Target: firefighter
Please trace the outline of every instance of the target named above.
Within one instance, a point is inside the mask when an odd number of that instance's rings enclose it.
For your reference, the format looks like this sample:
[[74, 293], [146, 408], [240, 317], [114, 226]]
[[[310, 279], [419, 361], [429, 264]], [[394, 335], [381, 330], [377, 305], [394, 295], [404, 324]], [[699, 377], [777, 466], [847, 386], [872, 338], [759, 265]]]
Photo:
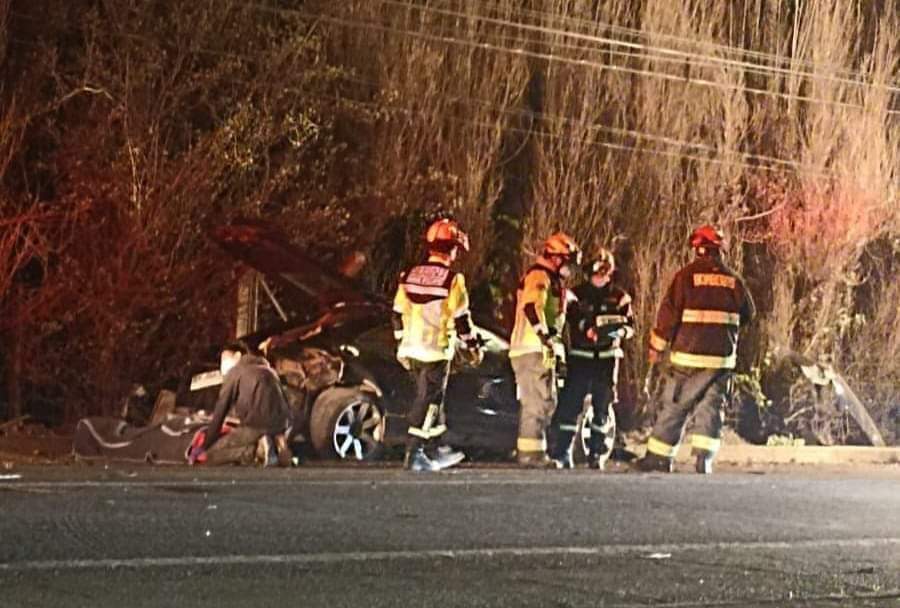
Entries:
[[464, 458], [464, 454], [442, 447], [432, 458], [423, 450], [446, 431], [443, 409], [444, 396], [455, 346], [451, 331], [465, 344], [476, 365], [481, 359], [480, 344], [471, 320], [464, 276], [451, 268], [460, 253], [469, 249], [468, 237], [452, 219], [440, 219], [431, 224], [425, 235], [427, 258], [425, 262], [414, 266], [401, 275], [393, 306], [393, 327], [398, 344], [397, 359], [414, 376], [415, 398], [408, 415], [407, 447], [404, 468], [416, 471], [435, 471], [455, 465]]
[[750, 322], [755, 314], [754, 304], [740, 277], [723, 262], [721, 254], [724, 238], [720, 231], [711, 225], [703, 225], [693, 231], [689, 241], [696, 254], [696, 258], [676, 274], [660, 306], [649, 343], [649, 361], [653, 366], [667, 350], [670, 365], [665, 378], [660, 412], [647, 446], [647, 455], [638, 462], [640, 470], [672, 472], [674, 459], [688, 415], [694, 413], [694, 432], [691, 442], [697, 473], [711, 474], [713, 460], [719, 447], [724, 407], [731, 390], [740, 328]]
[[631, 296], [612, 281], [615, 265], [614, 255], [602, 247], [585, 268], [589, 280], [575, 288], [573, 301], [567, 315], [569, 327], [570, 347], [568, 354], [568, 372], [555, 420], [557, 440], [553, 456], [565, 469], [573, 466], [571, 448], [576, 429], [577, 418], [581, 414], [586, 396], [592, 395], [593, 418], [590, 424], [588, 466], [594, 469], [602, 469], [609, 456], [614, 438], [610, 432], [615, 423], [611, 409], [617, 400], [617, 385], [619, 361], [624, 355], [621, 343], [634, 335], [634, 322]]
[[556, 409], [557, 389], [557, 373], [564, 372], [565, 350], [562, 338], [566, 319], [567, 291], [563, 282], [571, 273], [572, 266], [580, 264], [581, 251], [573, 239], [564, 233], [557, 233], [547, 239], [539, 256], [525, 274], [518, 287], [515, 323], [511, 339], [509, 355], [515, 376], [520, 407], [519, 428], [517, 442], [517, 460], [520, 465], [528, 467], [553, 467], [557, 465], [546, 453], [545, 431]]

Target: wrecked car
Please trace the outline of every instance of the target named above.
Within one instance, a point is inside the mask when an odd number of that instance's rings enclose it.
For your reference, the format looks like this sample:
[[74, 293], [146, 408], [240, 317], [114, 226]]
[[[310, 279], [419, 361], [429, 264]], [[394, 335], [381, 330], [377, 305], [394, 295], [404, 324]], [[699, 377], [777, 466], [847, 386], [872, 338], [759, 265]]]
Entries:
[[[387, 447], [403, 445], [406, 437], [406, 413], [415, 393], [412, 380], [396, 359], [389, 300], [378, 294], [369, 293], [337, 272], [328, 272], [274, 230], [251, 224], [223, 226], [213, 236], [226, 252], [258, 271], [258, 282], [281, 321], [276, 327], [258, 331], [243, 338], [251, 347], [262, 348], [282, 379], [294, 419], [296, 439], [320, 458], [368, 461], [380, 458]], [[485, 351], [484, 363], [477, 367], [468, 366], [460, 356], [453, 362], [445, 400], [448, 430], [444, 440], [474, 456], [506, 457], [514, 452], [518, 427], [518, 406], [514, 379], [507, 352], [509, 346], [501, 331], [473, 314]], [[208, 371], [193, 376], [189, 387], [178, 395], [179, 405], [210, 410], [222, 379], [211, 360]], [[291, 301], [304, 303], [298, 308], [315, 311], [310, 319], [291, 314]], [[581, 433], [574, 452], [584, 452], [586, 433]], [[591, 418], [589, 410], [580, 422], [584, 428]]]

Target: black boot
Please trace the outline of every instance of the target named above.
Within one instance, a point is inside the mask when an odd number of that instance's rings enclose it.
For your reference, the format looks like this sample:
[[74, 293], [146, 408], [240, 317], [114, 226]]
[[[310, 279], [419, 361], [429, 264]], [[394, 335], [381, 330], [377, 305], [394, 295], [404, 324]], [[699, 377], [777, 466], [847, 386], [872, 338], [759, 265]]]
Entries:
[[674, 466], [673, 459], [661, 456], [648, 452], [644, 457], [636, 461], [634, 465], [639, 471], [646, 472], [661, 472], [670, 473], [674, 472]]
[[695, 471], [700, 474], [712, 474], [713, 470], [712, 466], [714, 457], [712, 453], [705, 450], [695, 450], [694, 451], [695, 459]]
[[591, 452], [587, 459], [588, 468], [601, 471], [605, 470], [605, 466], [607, 457], [602, 456]]

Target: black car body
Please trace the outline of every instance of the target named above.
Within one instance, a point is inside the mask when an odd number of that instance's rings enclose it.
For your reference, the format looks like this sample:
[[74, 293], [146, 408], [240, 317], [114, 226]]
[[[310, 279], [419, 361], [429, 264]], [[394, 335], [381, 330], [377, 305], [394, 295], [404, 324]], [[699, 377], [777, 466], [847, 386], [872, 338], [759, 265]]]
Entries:
[[[310, 313], [287, 316], [288, 305], [278, 305], [286, 318], [279, 326], [244, 337], [251, 346], [268, 345], [267, 356], [282, 378], [293, 409], [297, 436], [308, 443], [319, 457], [364, 460], [376, 459], [386, 447], [402, 444], [407, 434], [406, 412], [413, 399], [414, 387], [409, 373], [395, 360], [396, 345], [390, 322], [391, 304], [381, 295], [369, 293], [336, 272], [328, 272], [273, 230], [250, 223], [223, 227], [214, 234], [216, 241], [234, 257], [254, 267], [261, 275], [268, 295], [278, 290], [283, 299]], [[510, 455], [515, 448], [518, 424], [518, 406], [513, 375], [508, 356], [508, 343], [499, 331], [487, 329], [475, 314], [475, 321], [485, 345], [484, 363], [474, 368], [454, 358], [445, 401], [448, 431], [444, 437], [447, 443], [473, 453], [497, 456]], [[208, 403], [214, 397], [217, 371], [194, 376], [192, 401], [196, 404]]]

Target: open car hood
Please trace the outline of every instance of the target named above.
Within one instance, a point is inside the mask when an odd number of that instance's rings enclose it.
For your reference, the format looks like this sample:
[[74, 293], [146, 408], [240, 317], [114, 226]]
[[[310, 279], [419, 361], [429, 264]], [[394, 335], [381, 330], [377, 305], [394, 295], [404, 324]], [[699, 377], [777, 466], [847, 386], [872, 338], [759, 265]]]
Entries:
[[367, 292], [358, 285], [335, 270], [324, 267], [293, 244], [279, 231], [260, 222], [244, 221], [218, 227], [210, 233], [214, 241], [233, 257], [247, 264], [281, 286], [285, 290], [300, 301], [314, 301], [321, 306], [326, 307], [337, 302], [380, 302], [384, 298]]
[[[314, 304], [316, 309], [303, 316], [311, 322], [311, 327], [341, 324], [347, 319], [372, 314], [364, 309], [370, 307], [390, 311], [390, 301], [381, 295], [368, 291], [359, 284], [315, 260], [294, 244], [280, 231], [263, 222], [244, 220], [216, 228], [211, 234], [212, 239], [234, 258], [247, 264], [278, 285], [290, 296], [290, 305], [303, 306]], [[478, 327], [491, 331], [495, 349], [507, 349], [508, 333], [496, 326], [489, 316], [473, 311], [473, 319]], [[270, 336], [274, 328], [269, 328], [268, 332], [258, 332], [261, 336], [265, 333]]]

